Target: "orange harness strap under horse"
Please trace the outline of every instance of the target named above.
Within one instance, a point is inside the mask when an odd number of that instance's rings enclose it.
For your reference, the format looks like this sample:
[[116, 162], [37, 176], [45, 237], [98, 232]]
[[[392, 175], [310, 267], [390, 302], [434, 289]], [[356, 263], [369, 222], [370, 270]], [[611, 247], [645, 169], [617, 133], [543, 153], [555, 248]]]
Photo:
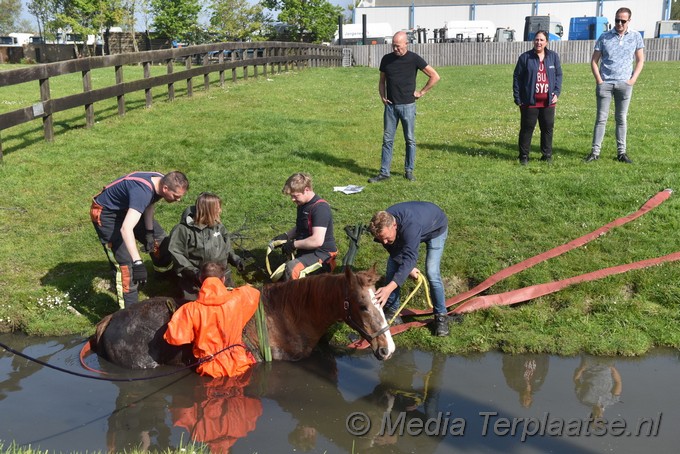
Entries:
[[[670, 197], [673, 191], [669, 189], [665, 189], [651, 198], [637, 211], [627, 216], [615, 220], [589, 233], [569, 242], [504, 269], [493, 275], [475, 287], [446, 301], [447, 309], [461, 302], [463, 303], [448, 312], [451, 314], [460, 314], [474, 311], [498, 305], [509, 305], [526, 301], [555, 292], [573, 284], [600, 279], [611, 275], [620, 274], [631, 270], [640, 269], [667, 262], [680, 260], [680, 251], [659, 257], [607, 268], [558, 281], [540, 284], [502, 293], [483, 296], [472, 298], [496, 283], [504, 279], [528, 268], [581, 246], [599, 237], [613, 228], [623, 225], [640, 217], [658, 206]], [[413, 327], [422, 326], [430, 323], [432, 319], [409, 322], [391, 327], [390, 332], [394, 335]], [[431, 314], [431, 310], [404, 309], [400, 315], [426, 315]], [[366, 348], [365, 343], [358, 341], [349, 345], [354, 348]]]

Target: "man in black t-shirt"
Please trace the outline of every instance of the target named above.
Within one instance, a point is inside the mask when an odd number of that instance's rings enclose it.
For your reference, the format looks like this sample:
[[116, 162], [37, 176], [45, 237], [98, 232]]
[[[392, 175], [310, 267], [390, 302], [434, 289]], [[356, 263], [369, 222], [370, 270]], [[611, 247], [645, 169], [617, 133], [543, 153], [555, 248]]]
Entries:
[[285, 280], [298, 279], [319, 270], [331, 272], [335, 267], [335, 259], [337, 255], [337, 249], [334, 237], [332, 216], [330, 205], [313, 192], [312, 180], [310, 175], [305, 173], [296, 173], [289, 177], [284, 186], [282, 192], [290, 197], [297, 206], [296, 226], [288, 231], [272, 239], [272, 241], [287, 240], [281, 247], [284, 253], [290, 257], [294, 252], [296, 256], [285, 265]]
[[[436, 84], [440, 78], [436, 70], [429, 65], [417, 54], [407, 51], [407, 35], [403, 32], [398, 32], [394, 35], [392, 44], [393, 52], [384, 56], [381, 61], [380, 68], [379, 93], [384, 106], [384, 130], [382, 148], [380, 173], [376, 176], [369, 179], [368, 183], [376, 183], [389, 178], [393, 150], [393, 146], [397, 125], [401, 121], [404, 134], [406, 147], [405, 156], [405, 172], [404, 177], [411, 181], [416, 180], [413, 174], [416, 150], [415, 134], [416, 100], [420, 98]], [[426, 84], [421, 90], [416, 90], [416, 77], [419, 69], [429, 78]]]

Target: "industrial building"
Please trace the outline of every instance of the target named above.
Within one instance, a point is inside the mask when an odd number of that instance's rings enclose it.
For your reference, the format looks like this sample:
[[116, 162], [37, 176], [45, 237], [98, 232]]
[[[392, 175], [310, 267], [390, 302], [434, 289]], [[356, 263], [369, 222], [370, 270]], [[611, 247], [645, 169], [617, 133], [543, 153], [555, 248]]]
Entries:
[[353, 12], [353, 23], [361, 24], [365, 14], [367, 23], [388, 22], [394, 30], [427, 29], [428, 42], [432, 40], [434, 30], [444, 28], [449, 21], [475, 20], [491, 21], [498, 27], [506, 27], [516, 30], [516, 39], [521, 41], [526, 16], [548, 15], [561, 22], [564, 30], [563, 40], [569, 36], [570, 18], [586, 16], [605, 16], [612, 25], [617, 8], [626, 7], [632, 10], [631, 28], [641, 32], [645, 38], [654, 38], [656, 21], [669, 20], [672, 0], [554, 0], [548, 1], [530, 0], [362, 0]]

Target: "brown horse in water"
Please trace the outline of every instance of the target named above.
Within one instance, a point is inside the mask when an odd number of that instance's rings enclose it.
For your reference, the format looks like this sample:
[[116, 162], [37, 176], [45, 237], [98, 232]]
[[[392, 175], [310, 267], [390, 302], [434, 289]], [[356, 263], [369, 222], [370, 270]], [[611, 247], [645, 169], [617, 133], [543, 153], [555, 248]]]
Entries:
[[[348, 266], [343, 274], [323, 274], [292, 281], [267, 285], [261, 291], [261, 303], [264, 307], [269, 341], [273, 360], [298, 360], [309, 356], [320, 339], [335, 322], [344, 321], [369, 343], [376, 357], [381, 360], [389, 359], [395, 349], [388, 325], [382, 311], [373, 301], [376, 283], [379, 278], [374, 269], [353, 273]], [[185, 366], [191, 364], [196, 360], [192, 355], [190, 345], [178, 347], [167, 344], [163, 338], [168, 323], [176, 306], [174, 300], [163, 296], [149, 299], [105, 317], [97, 325], [95, 335], [90, 338], [91, 349], [111, 362], [120, 366], [133, 369], [143, 369], [156, 367], [161, 364]], [[253, 317], [244, 329], [244, 338], [255, 350], [259, 348], [256, 324]]]

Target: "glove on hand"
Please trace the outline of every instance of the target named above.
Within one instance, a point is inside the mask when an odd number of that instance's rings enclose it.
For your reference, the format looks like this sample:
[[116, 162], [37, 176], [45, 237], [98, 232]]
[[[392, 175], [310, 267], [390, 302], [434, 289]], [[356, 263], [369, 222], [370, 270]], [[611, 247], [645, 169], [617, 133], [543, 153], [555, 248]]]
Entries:
[[[274, 237], [270, 240], [268, 245], [269, 249], [273, 250], [274, 249], [282, 246], [282, 241], [287, 241], [288, 237], [286, 233], [282, 233]], [[275, 243], [281, 243], [279, 244], [273, 244]]]
[[145, 243], [146, 251], [147, 253], [151, 253], [153, 252], [155, 248], [155, 244], [154, 231], [152, 230], [147, 230], [145, 236]]
[[143, 263], [138, 262], [132, 266], [132, 279], [134, 284], [142, 284], [146, 283], [148, 275], [147, 276], [147, 271]]
[[287, 233], [283, 233], [281, 234], [280, 234], [271, 239], [271, 241], [288, 240], [288, 238]]
[[294, 253], [296, 249], [294, 245], [294, 240], [290, 238], [287, 242], [282, 245], [282, 250], [284, 254], [289, 255], [293, 254]]
[[242, 258], [238, 258], [236, 261], [236, 267], [237, 271], [241, 273], [245, 271], [246, 266], [246, 262]]

